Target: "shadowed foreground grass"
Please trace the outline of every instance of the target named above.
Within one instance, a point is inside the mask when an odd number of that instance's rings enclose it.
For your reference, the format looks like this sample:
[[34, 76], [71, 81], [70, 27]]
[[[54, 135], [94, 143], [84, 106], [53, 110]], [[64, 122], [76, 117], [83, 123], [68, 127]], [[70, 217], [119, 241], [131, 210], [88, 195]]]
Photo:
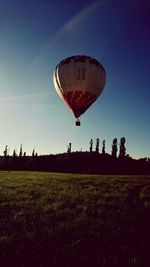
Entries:
[[69, 267], [80, 266], [99, 266], [103, 267], [124, 266], [150, 266], [149, 254], [150, 252], [150, 207], [149, 194], [145, 199], [143, 194], [145, 185], [147, 193], [150, 182], [150, 177], [146, 176], [114, 176], [67, 174], [47, 173], [25, 172], [0, 172], [0, 259], [2, 267], [10, 266], [14, 267], [33, 266], [40, 267], [61, 266]]

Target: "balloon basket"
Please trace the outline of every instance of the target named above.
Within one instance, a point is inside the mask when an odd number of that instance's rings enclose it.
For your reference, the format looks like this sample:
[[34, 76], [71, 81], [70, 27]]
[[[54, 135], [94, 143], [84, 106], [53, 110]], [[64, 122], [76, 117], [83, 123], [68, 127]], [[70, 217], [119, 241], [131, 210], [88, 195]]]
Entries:
[[79, 119], [77, 119], [75, 124], [77, 125], [75, 126], [80, 126], [81, 124]]

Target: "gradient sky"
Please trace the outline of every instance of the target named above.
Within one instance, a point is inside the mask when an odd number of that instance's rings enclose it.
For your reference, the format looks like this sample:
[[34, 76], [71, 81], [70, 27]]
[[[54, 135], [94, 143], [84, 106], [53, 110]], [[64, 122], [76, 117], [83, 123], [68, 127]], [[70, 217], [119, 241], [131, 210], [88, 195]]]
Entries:
[[[106, 141], [106, 152], [111, 153], [112, 138], [118, 137], [118, 142], [123, 135], [126, 139], [127, 153], [135, 158], [150, 157], [150, 0], [102, 0], [96, 1], [80, 0], [25, 0], [0, 0], [0, 129], [0, 154], [3, 154], [5, 145], [8, 145], [11, 155], [14, 148], [19, 152], [20, 144], [23, 144], [23, 151], [30, 155], [34, 147], [38, 154], [45, 154], [65, 152], [69, 142], [72, 142], [72, 151], [89, 150], [89, 140], [99, 138]], [[78, 54], [83, 54], [97, 58], [103, 65], [106, 71], [107, 81], [103, 93], [87, 112], [81, 116], [81, 127], [76, 127], [73, 115], [59, 98], [54, 88], [53, 81], [53, 72], [55, 67], [63, 58]]]

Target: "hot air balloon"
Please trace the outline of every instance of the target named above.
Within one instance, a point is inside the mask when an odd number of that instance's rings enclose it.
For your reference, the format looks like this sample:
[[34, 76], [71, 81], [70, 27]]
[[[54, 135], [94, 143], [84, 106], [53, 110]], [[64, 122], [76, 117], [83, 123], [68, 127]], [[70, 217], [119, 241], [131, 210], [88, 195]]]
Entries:
[[91, 106], [102, 92], [104, 88], [106, 81], [106, 75], [105, 70], [101, 63], [95, 59], [89, 56], [81, 55], [77, 55], [70, 57], [66, 58], [59, 63], [56, 67], [54, 72], [53, 79], [55, 88], [59, 96], [63, 101], [72, 111], [76, 119], [76, 125], [80, 127], [80, 122], [78, 118]]

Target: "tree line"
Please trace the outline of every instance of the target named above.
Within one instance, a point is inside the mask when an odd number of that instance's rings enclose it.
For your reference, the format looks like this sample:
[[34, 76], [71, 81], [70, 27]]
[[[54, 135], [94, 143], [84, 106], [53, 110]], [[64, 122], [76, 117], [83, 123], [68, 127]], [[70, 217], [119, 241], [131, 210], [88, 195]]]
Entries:
[[[89, 145], [90, 143], [89, 150], [90, 153], [94, 151], [97, 153], [102, 153], [103, 156], [106, 152], [105, 151], [105, 140], [102, 141], [102, 149], [100, 152], [100, 140], [98, 137], [96, 140], [95, 151], [94, 148], [94, 144], [93, 139], [90, 139]], [[126, 154], [126, 149], [125, 144], [126, 140], [125, 137], [121, 137], [123, 138], [120, 138], [119, 151], [119, 157], [124, 157]], [[118, 146], [118, 142], [117, 138], [114, 138], [112, 142], [112, 149], [111, 154], [113, 157], [117, 157]], [[67, 153], [71, 153], [72, 145], [72, 143], [69, 143], [67, 150]], [[128, 154], [127, 156], [129, 156]]]
[[111, 154], [107, 154], [105, 147], [106, 143], [104, 139], [100, 144], [100, 140], [101, 139], [97, 138], [94, 147], [94, 142], [91, 138], [89, 142], [89, 147], [88, 151], [72, 151], [72, 143], [67, 144], [67, 151], [64, 153], [44, 155], [38, 155], [34, 148], [30, 157], [25, 151], [24, 153], [22, 144], [20, 145], [20, 149], [18, 155], [15, 149], [11, 156], [9, 153], [9, 149], [7, 145], [6, 145], [2, 156], [0, 156], [0, 170], [16, 170], [39, 171], [66, 172], [81, 173], [109, 174], [150, 174], [150, 158], [133, 159], [126, 152], [126, 141], [125, 137], [121, 137], [119, 143], [116, 137], [112, 141], [112, 145]]

